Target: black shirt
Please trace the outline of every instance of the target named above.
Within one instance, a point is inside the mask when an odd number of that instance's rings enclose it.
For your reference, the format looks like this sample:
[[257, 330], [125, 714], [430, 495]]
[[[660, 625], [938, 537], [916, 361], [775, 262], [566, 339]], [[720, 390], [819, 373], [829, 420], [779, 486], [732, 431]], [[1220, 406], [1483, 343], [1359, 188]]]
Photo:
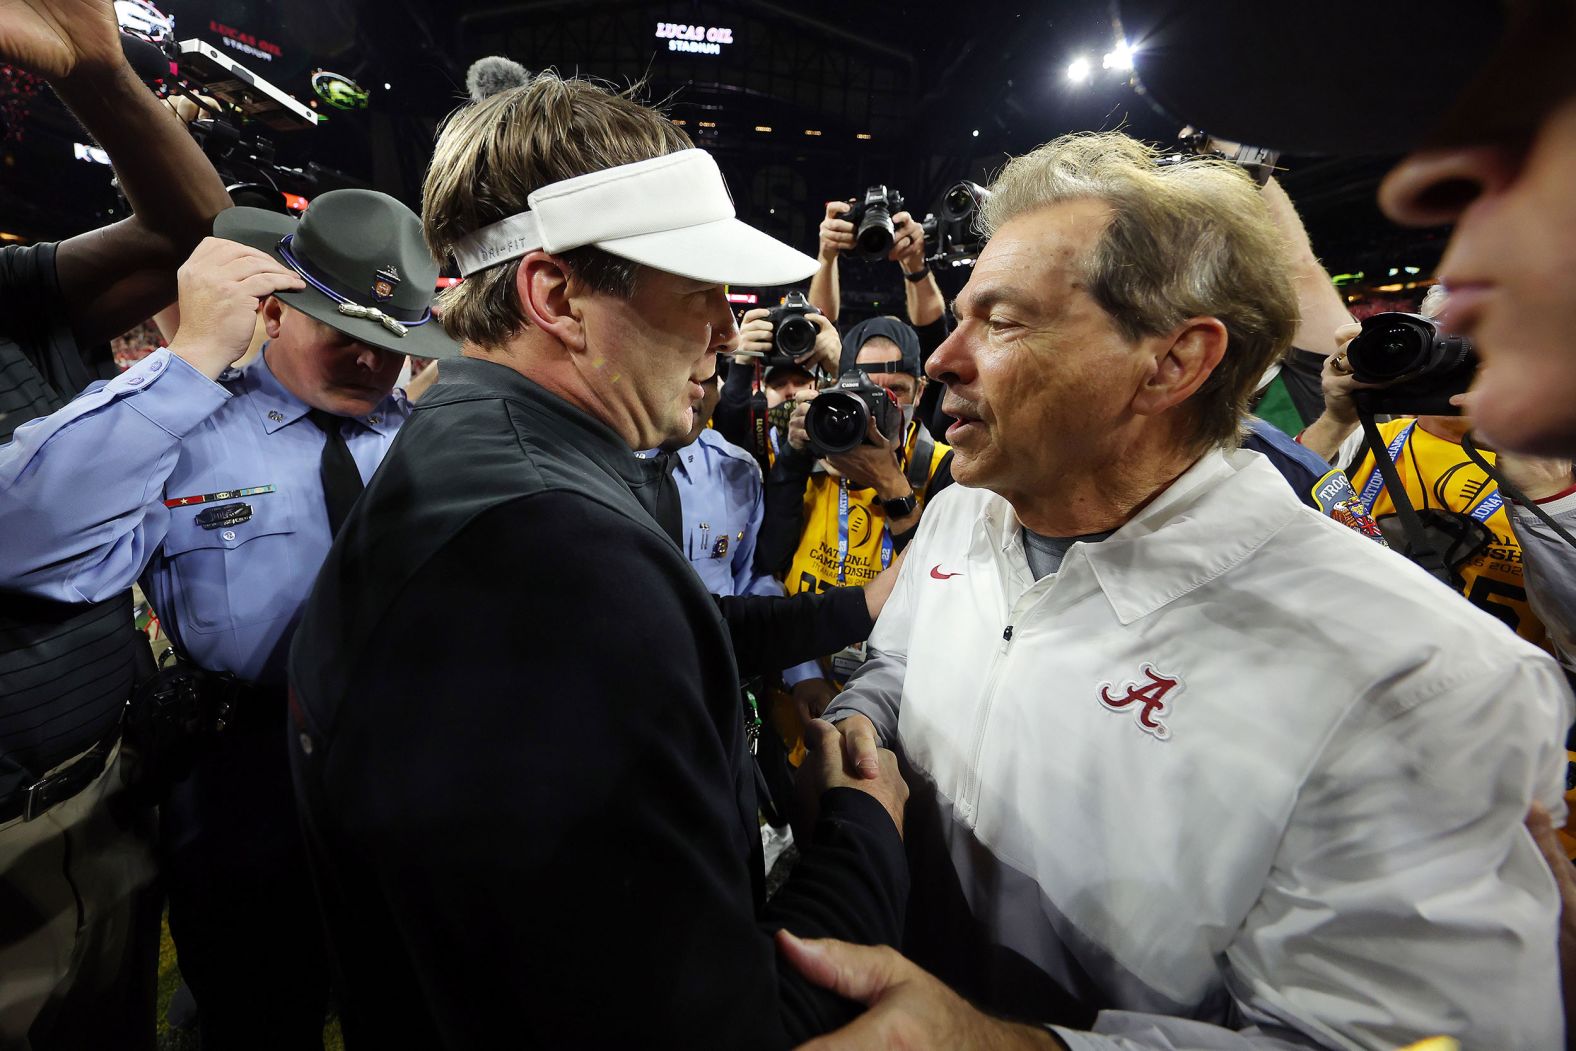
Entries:
[[344, 977], [340, 1003], [349, 1046], [487, 1047], [505, 1033], [516, 1047], [785, 1047], [849, 1020], [857, 1009], [780, 967], [769, 934], [780, 925], [807, 935], [895, 944], [908, 888], [901, 842], [886, 812], [868, 794], [841, 788], [824, 794], [813, 838], [784, 888], [765, 905], [756, 804], [738, 687], [739, 669], [803, 660], [868, 616], [857, 591], [827, 595], [813, 624], [787, 599], [762, 599], [727, 617], [647, 511], [656, 478], [607, 427], [500, 364], [461, 358], [419, 404], [337, 539], [293, 641], [293, 707], [311, 751], [292, 743], [309, 844]]

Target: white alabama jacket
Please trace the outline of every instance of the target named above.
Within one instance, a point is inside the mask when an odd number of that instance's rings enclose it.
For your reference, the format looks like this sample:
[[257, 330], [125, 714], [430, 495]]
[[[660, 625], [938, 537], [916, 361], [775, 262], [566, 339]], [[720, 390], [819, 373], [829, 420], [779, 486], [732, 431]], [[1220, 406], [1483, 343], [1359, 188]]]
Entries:
[[941, 865], [915, 868], [909, 942], [919, 962], [966, 985], [989, 1008], [1023, 1018], [1066, 1020], [1052, 1001], [1101, 1010], [1091, 1032], [1056, 1031], [1073, 1048], [1394, 1048], [1430, 1034], [1452, 1034], [1471, 1050], [1563, 1047], [1556, 947], [1558, 893], [1521, 820], [1535, 798], [1562, 820], [1563, 744], [1571, 696], [1553, 661], [1403, 559], [1299, 504], [1273, 467], [1255, 452], [1209, 453], [1105, 542], [1073, 545], [1058, 573], [1034, 582], [1010, 504], [991, 492], [955, 485], [929, 507], [871, 641], [874, 654], [828, 714], [866, 713], [917, 773], [906, 824], [911, 852], [933, 842]]

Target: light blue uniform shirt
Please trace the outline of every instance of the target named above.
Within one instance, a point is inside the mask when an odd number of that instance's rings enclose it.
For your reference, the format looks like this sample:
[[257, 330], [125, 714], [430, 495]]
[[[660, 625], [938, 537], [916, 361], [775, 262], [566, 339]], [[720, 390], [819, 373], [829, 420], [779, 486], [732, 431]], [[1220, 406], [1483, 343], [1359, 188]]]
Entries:
[[[97, 601], [123, 590], [139, 578], [165, 629], [191, 659], [203, 667], [266, 684], [283, 684], [289, 639], [331, 542], [319, 466], [326, 437], [306, 416], [309, 408], [281, 385], [267, 365], [265, 353], [245, 369], [212, 381], [167, 350], [158, 350], [103, 386], [91, 388], [61, 410], [20, 427], [0, 451], [0, 586], [65, 602]], [[344, 420], [343, 433], [364, 481], [370, 479], [411, 409], [402, 391], [395, 391], [367, 416]], [[199, 514], [241, 502], [251, 511], [245, 520], [204, 528]], [[207, 499], [172, 507], [167, 502], [191, 497]]]
[[[680, 494], [683, 523], [683, 549], [707, 589], [717, 595], [745, 595], [784, 596], [784, 588], [772, 575], [756, 573], [753, 563], [757, 536], [764, 517], [764, 494], [760, 468], [752, 455], [721, 437], [714, 429], [706, 428], [693, 443], [677, 451], [673, 474]], [[820, 675], [814, 661], [786, 672], [784, 677]], [[636, 453], [647, 459], [655, 452]]]

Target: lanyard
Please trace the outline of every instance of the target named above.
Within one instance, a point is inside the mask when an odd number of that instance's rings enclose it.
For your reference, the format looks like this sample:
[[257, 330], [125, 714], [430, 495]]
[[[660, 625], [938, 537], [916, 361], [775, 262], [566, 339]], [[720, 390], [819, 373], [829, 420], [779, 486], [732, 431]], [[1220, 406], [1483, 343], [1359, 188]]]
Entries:
[[1469, 513], [1469, 517], [1481, 523], [1486, 523], [1487, 519], [1499, 510], [1504, 505], [1504, 498], [1500, 492], [1497, 484], [1492, 484], [1490, 491]]
[[[1497, 485], [1491, 481], [1487, 494], [1468, 513], [1469, 517], [1483, 524], [1504, 505], [1504, 498]], [[1360, 497], [1367, 513], [1371, 515], [1378, 496], [1385, 486], [1384, 480], [1376, 465]], [[1390, 443], [1387, 452], [1392, 462], [1396, 462], [1416, 422], [1409, 423]]]
[[[1376, 461], [1369, 479], [1360, 496], [1366, 514], [1371, 516], [1378, 497], [1385, 487], [1385, 481]], [[1398, 458], [1416, 423], [1415, 418], [1396, 435], [1389, 444], [1386, 453], [1392, 463], [1398, 462]]]
[[[839, 480], [839, 547], [837, 581], [840, 586], [846, 583], [845, 571], [849, 545], [848, 532], [849, 499], [847, 478]], [[881, 569], [889, 568], [893, 555], [893, 545], [889, 528], [883, 523], [881, 541]]]

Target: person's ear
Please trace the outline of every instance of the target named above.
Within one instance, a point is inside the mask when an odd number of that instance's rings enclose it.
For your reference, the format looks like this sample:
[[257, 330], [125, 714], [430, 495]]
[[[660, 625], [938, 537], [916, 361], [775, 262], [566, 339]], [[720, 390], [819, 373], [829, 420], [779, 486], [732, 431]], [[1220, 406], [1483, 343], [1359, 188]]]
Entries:
[[1144, 341], [1154, 349], [1154, 366], [1135, 394], [1131, 407], [1137, 415], [1156, 416], [1173, 408], [1192, 396], [1204, 383], [1223, 359], [1229, 336], [1223, 323], [1213, 317], [1190, 318], [1170, 334]]
[[270, 340], [278, 338], [282, 329], [282, 320], [285, 308], [282, 302], [276, 296], [268, 296], [262, 300], [259, 308], [267, 337]]
[[585, 347], [585, 326], [576, 298], [576, 282], [568, 266], [560, 259], [542, 250], [536, 250], [522, 257], [516, 277], [516, 289], [523, 311], [533, 326], [553, 336], [571, 351], [583, 351]]

